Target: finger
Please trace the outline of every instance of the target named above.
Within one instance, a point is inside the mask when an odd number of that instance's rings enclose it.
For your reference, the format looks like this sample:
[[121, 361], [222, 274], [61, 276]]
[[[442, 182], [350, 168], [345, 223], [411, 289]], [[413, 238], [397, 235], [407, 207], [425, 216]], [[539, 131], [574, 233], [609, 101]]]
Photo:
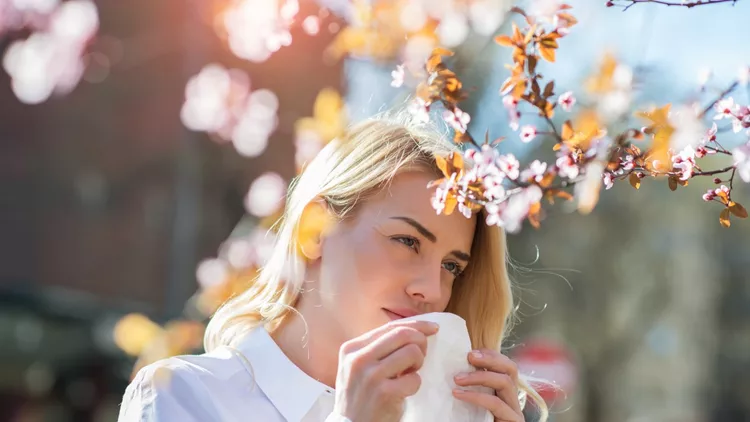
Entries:
[[421, 385], [421, 377], [415, 371], [397, 378], [385, 380], [382, 385], [392, 394], [404, 398], [411, 396], [417, 393]]
[[407, 345], [413, 344], [417, 346], [421, 351], [422, 356], [426, 353], [427, 343], [427, 338], [424, 333], [410, 327], [396, 327], [381, 336], [371, 343], [363, 347], [360, 351], [365, 354], [376, 360], [381, 360]]
[[426, 335], [430, 335], [435, 334], [438, 330], [438, 324], [428, 321], [421, 321], [411, 320], [407, 321], [399, 320], [395, 320], [367, 332], [347, 342], [355, 350], [362, 348], [376, 340], [387, 333], [393, 330], [401, 327], [405, 327], [420, 331]]
[[489, 349], [481, 349], [470, 352], [469, 354], [468, 361], [475, 367], [494, 372], [503, 373], [509, 375], [516, 385], [518, 382], [518, 369], [516, 364], [511, 359], [497, 351]]
[[516, 412], [521, 413], [522, 410], [518, 396], [518, 389], [512, 378], [507, 374], [481, 370], [483, 371], [475, 371], [468, 373], [458, 374], [455, 378], [456, 384], [460, 386], [467, 386], [476, 385], [488, 387], [493, 389], [498, 397], [512, 408]]
[[415, 344], [408, 344], [396, 350], [385, 358], [381, 360], [377, 366], [376, 371], [380, 377], [387, 379], [394, 378], [405, 373], [415, 372], [422, 367], [425, 355], [422, 349]]
[[523, 422], [523, 413], [517, 412], [496, 396], [487, 393], [463, 390], [454, 388], [453, 393], [454, 397], [463, 401], [477, 405], [490, 411], [497, 420], [504, 422]]

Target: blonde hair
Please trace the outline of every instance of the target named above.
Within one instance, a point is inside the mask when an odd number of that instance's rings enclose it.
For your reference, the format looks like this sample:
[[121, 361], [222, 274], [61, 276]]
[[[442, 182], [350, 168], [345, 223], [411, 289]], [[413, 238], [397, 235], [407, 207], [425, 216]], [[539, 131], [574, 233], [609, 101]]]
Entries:
[[[226, 302], [213, 316], [206, 329], [204, 345], [207, 352], [223, 345], [234, 346], [249, 331], [263, 324], [272, 332], [290, 312], [295, 312], [294, 306], [301, 290], [303, 263], [297, 254], [296, 231], [305, 206], [316, 199], [323, 199], [337, 218], [344, 218], [362, 201], [392, 180], [395, 174], [407, 167], [419, 166], [439, 172], [434, 157], [461, 151], [434, 127], [418, 123], [406, 112], [384, 113], [354, 125], [341, 137], [330, 142], [310, 163], [290, 188], [283, 217], [278, 223], [277, 241], [271, 256], [255, 281], [247, 290]], [[471, 251], [472, 260], [462, 275], [462, 282], [455, 285], [447, 310], [465, 318], [473, 347], [499, 350], [515, 319], [512, 289], [505, 263], [506, 251], [505, 233], [499, 227], [485, 225], [483, 212], [479, 216]], [[547, 410], [542, 397], [522, 378], [518, 386], [540, 407], [543, 422], [547, 416]]]

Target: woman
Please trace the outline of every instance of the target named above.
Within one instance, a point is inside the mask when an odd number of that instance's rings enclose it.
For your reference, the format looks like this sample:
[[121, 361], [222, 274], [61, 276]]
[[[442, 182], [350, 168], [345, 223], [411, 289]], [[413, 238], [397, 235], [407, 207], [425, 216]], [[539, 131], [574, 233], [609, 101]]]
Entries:
[[[498, 421], [524, 421], [518, 391], [523, 390], [546, 412], [543, 401], [519, 376], [513, 363], [498, 351], [512, 320], [513, 301], [510, 282], [504, 265], [505, 241], [501, 228], [485, 225], [483, 215], [438, 215], [431, 206], [432, 189], [426, 189], [427, 183], [441, 176], [434, 158], [459, 150], [434, 130], [414, 123], [408, 115], [375, 117], [352, 127], [346, 135], [329, 143], [303, 172], [291, 189], [274, 252], [253, 286], [221, 307], [210, 321], [205, 336], [205, 355], [169, 358], [141, 369], [125, 393], [119, 421], [390, 421], [399, 420], [405, 398], [416, 393], [420, 382], [417, 372], [424, 357], [427, 338], [440, 328], [424, 321], [398, 321], [402, 318], [430, 312], [451, 312], [465, 318], [474, 350], [466, 359], [479, 370], [455, 379], [458, 386], [485, 385], [496, 393], [456, 392], [456, 398], [487, 408]], [[313, 210], [323, 211], [334, 223], [301, 245], [299, 239], [300, 222]]]

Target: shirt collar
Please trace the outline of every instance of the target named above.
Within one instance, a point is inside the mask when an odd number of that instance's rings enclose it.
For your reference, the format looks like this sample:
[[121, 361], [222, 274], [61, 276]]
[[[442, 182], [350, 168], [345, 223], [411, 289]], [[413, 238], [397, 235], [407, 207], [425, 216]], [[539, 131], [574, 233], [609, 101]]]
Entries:
[[259, 326], [251, 331], [238, 345], [238, 349], [245, 355], [252, 366], [253, 376], [257, 384], [286, 420], [290, 422], [299, 422], [311, 409], [321, 395], [326, 394], [333, 395], [333, 389], [306, 374], [290, 360], [279, 347], [264, 326]]

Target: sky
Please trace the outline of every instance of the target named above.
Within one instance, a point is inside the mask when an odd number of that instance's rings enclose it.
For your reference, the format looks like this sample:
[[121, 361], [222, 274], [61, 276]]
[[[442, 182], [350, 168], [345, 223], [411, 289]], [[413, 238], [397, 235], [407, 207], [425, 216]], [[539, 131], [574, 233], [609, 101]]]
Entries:
[[[649, 103], [679, 102], [696, 94], [701, 73], [710, 69], [714, 73], [708, 88], [724, 89], [738, 75], [740, 67], [750, 65], [750, 0], [739, 0], [736, 5], [726, 4], [707, 5], [693, 8], [671, 7], [655, 4], [638, 4], [624, 12], [618, 7], [606, 8], [604, 0], [569, 0], [574, 15], [579, 21], [568, 36], [560, 40], [557, 62], [539, 67], [555, 79], [558, 94], [567, 90], [578, 91], [582, 80], [594, 67], [605, 51], [610, 51], [621, 61], [632, 67], [646, 67], [649, 72], [645, 89], [649, 94]], [[348, 83], [347, 100], [351, 116], [355, 120], [376, 112], [385, 105], [402, 100], [397, 89], [390, 88], [391, 72], [396, 63], [381, 65], [350, 59], [347, 63]], [[479, 60], [491, 60], [492, 77], [484, 83], [479, 99], [481, 106], [472, 118], [473, 128], [491, 128], [509, 136], [518, 136], [507, 129], [507, 121], [498, 88], [509, 73], [503, 65], [510, 62], [510, 49], [492, 45]], [[747, 92], [738, 91], [735, 99], [744, 104], [750, 102]], [[513, 152], [522, 157], [527, 147], [518, 144]], [[522, 22], [517, 15], [511, 15], [516, 22]], [[704, 100], [710, 103], [711, 95], [705, 95]]]

